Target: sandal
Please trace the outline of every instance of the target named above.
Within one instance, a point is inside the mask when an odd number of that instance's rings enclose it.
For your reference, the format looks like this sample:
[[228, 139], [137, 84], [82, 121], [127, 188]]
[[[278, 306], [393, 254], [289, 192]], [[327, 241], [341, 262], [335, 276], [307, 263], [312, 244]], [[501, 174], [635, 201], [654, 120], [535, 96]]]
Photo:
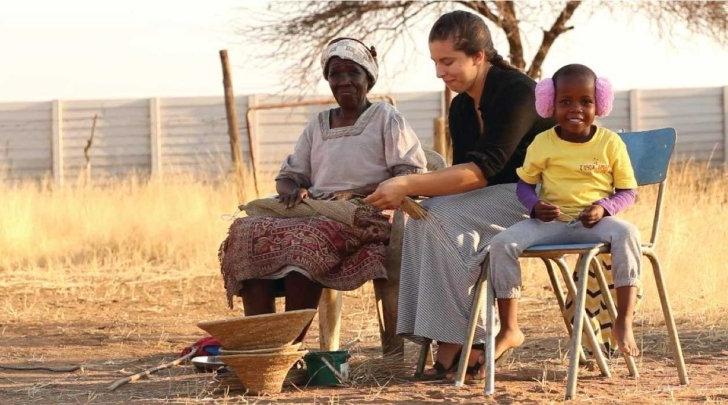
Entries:
[[[482, 362], [478, 361], [475, 365], [466, 367], [465, 378], [465, 383], [470, 383], [474, 382], [483, 381], [485, 377], [479, 375], [481, 369], [485, 365], [485, 361]], [[485, 347], [486, 346], [482, 343], [478, 344], [474, 344], [472, 347], [472, 350], [478, 350], [484, 353]]]
[[435, 361], [431, 369], [431, 370], [435, 370], [435, 374], [428, 374], [424, 372], [417, 376], [416, 377], [421, 380], [441, 380], [445, 379], [447, 375], [457, 369], [461, 354], [461, 350], [458, 350], [453, 359], [451, 364], [449, 368], [445, 366], [439, 361]]
[[[485, 361], [482, 362], [478, 361], [475, 365], [466, 367], [465, 379], [464, 383], [469, 383], [483, 381], [486, 377], [480, 375], [480, 371], [485, 365]], [[514, 352], [514, 348], [510, 348], [506, 350], [498, 357], [494, 361], [495, 365], [498, 365], [510, 358], [513, 352]], [[484, 352], [485, 348], [485, 344], [476, 344], [471, 347], [475, 350], [480, 350]]]
[[[485, 377], [480, 375], [480, 371], [485, 364], [485, 360], [481, 363], [479, 358], [475, 365], [466, 367], [466, 372], [465, 377], [466, 381], [470, 381], [474, 382], [477, 381], [481, 381], [485, 379]], [[472, 345], [472, 350], [480, 350], [485, 356], [485, 344], [483, 343]]]

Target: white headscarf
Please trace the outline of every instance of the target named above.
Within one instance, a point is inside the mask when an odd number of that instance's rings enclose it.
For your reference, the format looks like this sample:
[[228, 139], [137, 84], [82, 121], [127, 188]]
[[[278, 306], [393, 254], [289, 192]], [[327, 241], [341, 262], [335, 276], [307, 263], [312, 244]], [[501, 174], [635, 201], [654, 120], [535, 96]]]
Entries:
[[378, 65], [376, 60], [370, 51], [364, 44], [354, 39], [344, 38], [328, 45], [321, 55], [321, 63], [324, 78], [327, 79], [327, 64], [332, 57], [337, 57], [355, 62], [359, 65], [369, 74], [373, 81], [372, 87], [378, 78]]

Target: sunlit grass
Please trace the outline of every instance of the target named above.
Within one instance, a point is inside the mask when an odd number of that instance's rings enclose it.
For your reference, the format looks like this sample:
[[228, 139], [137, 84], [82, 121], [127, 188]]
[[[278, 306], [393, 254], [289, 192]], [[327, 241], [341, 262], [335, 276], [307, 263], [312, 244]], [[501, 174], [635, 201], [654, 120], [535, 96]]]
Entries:
[[[2, 208], [0, 212], [0, 287], [31, 289], [39, 287], [83, 291], [85, 295], [108, 297], [111, 291], [122, 295], [140, 293], [134, 286], [119, 285], [120, 282], [152, 283], [156, 280], [187, 280], [207, 276], [206, 288], [221, 288], [218, 277], [217, 249], [226, 232], [237, 205], [235, 189], [232, 181], [200, 181], [186, 175], [148, 181], [133, 177], [102, 185], [89, 185], [82, 182], [55, 189], [47, 181], [0, 185]], [[728, 206], [728, 172], [724, 169], [711, 169], [695, 164], [675, 164], [671, 170], [658, 247], [672, 303], [678, 318], [707, 323], [723, 322], [721, 314], [728, 309], [728, 274], [725, 256], [728, 252], [728, 223], [724, 215]], [[638, 204], [627, 212], [625, 217], [637, 223], [647, 240], [656, 190], [641, 189]], [[659, 304], [648, 262], [644, 261], [646, 297], [642, 312], [649, 319], [659, 319]], [[544, 272], [534, 263], [524, 271], [524, 285], [530, 285], [548, 285]], [[32, 312], [32, 302], [22, 312]]]

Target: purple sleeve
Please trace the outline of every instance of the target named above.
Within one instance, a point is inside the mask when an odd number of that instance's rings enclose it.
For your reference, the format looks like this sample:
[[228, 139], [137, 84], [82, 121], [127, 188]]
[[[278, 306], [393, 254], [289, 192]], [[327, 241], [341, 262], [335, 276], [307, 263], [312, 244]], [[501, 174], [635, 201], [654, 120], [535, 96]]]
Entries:
[[628, 208], [634, 204], [636, 196], [636, 190], [632, 189], [617, 189], [615, 193], [610, 196], [597, 201], [594, 203], [603, 207], [608, 215], [614, 215]]
[[525, 182], [519, 179], [516, 189], [516, 194], [518, 199], [527, 210], [530, 216], [532, 214], [534, 206], [538, 203], [539, 199], [537, 195], [535, 190], [537, 186]]

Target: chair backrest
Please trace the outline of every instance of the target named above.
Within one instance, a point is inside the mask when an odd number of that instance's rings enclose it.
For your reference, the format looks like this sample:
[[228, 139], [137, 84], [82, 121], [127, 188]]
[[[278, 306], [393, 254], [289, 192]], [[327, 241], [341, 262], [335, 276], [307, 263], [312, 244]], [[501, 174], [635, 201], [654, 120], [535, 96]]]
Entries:
[[676, 132], [672, 127], [653, 130], [622, 133], [620, 135], [626, 146], [638, 185], [660, 184], [653, 218], [650, 242], [653, 246], [656, 242], [662, 208], [663, 197], [669, 162], [673, 152], [676, 139]]
[[427, 171], [434, 171], [442, 169], [446, 167], [447, 165], [444, 157], [437, 152], [431, 149], [423, 148], [425, 155], [427, 163]]
[[676, 139], [676, 131], [672, 128], [664, 128], [660, 129], [638, 132], [633, 132], [621, 133], [620, 135], [627, 148], [638, 185], [644, 185], [660, 183], [666, 179], [669, 162], [672, 155]]

